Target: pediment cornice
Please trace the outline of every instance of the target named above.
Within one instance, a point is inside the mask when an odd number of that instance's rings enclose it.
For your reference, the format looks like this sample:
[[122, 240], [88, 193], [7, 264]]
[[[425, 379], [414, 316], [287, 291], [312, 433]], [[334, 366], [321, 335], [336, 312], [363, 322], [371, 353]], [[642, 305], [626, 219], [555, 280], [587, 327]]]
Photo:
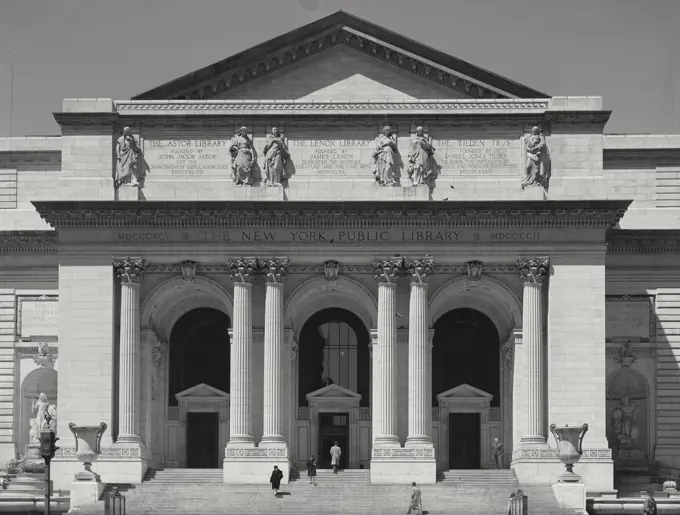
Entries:
[[338, 45], [345, 45], [374, 58], [387, 62], [398, 68], [431, 80], [473, 98], [539, 98], [547, 95], [476, 67], [466, 62], [415, 42], [364, 20], [340, 11], [320, 20], [278, 37], [219, 62], [136, 96], [135, 99], [208, 99], [322, 52]]
[[47, 231], [0, 231], [0, 254], [53, 253], [57, 253], [58, 243], [58, 237], [57, 232], [53, 230]]
[[680, 254], [680, 230], [625, 230], [618, 229], [614, 230], [610, 230], [607, 235], [607, 254]]
[[630, 201], [505, 201], [431, 202], [425, 201], [403, 202], [323, 202], [288, 201], [254, 202], [250, 201], [222, 202], [169, 201], [165, 202], [37, 201], [33, 203], [41, 217], [54, 228], [120, 227], [173, 228], [229, 228], [258, 227], [308, 228], [429, 227], [572, 227], [609, 228], [616, 225], [630, 205]]

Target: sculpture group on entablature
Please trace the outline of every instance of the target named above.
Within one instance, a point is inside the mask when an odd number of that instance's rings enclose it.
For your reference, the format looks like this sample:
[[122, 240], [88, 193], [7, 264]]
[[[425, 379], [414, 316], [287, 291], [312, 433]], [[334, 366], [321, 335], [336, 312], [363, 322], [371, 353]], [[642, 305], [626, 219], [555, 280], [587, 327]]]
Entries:
[[373, 154], [375, 165], [374, 173], [375, 179], [379, 186], [385, 186], [396, 187], [400, 186], [400, 167], [401, 163], [398, 151], [396, 136], [388, 124], [375, 139], [375, 146]]
[[125, 127], [121, 136], [117, 139], [116, 148], [116, 172], [114, 182], [115, 187], [118, 188], [123, 185], [137, 186], [141, 186], [145, 173], [145, 168], [143, 164], [143, 155], [138, 143], [131, 131], [130, 127]]
[[540, 186], [547, 189], [549, 185], [549, 181], [551, 173], [550, 168], [550, 154], [543, 134], [540, 128], [536, 126], [532, 128], [531, 134], [526, 137], [524, 142], [527, 159], [522, 185], [522, 189], [528, 186]]
[[290, 155], [285, 137], [275, 126], [267, 136], [267, 141], [264, 148], [265, 160], [265, 184], [268, 186], [285, 186], [287, 181], [294, 173], [294, 167]]
[[230, 143], [230, 153], [232, 158], [232, 162], [231, 166], [233, 174], [233, 181], [235, 185], [242, 185], [251, 186], [259, 183], [261, 178], [257, 162], [257, 154], [252, 141], [249, 136], [247, 127], [244, 126], [239, 129], [233, 137]]
[[429, 138], [424, 135], [424, 131], [422, 126], [417, 126], [415, 135], [412, 139], [408, 159], [408, 173], [412, 186], [426, 186], [433, 190], [440, 168], [434, 157], [435, 148], [431, 144]]

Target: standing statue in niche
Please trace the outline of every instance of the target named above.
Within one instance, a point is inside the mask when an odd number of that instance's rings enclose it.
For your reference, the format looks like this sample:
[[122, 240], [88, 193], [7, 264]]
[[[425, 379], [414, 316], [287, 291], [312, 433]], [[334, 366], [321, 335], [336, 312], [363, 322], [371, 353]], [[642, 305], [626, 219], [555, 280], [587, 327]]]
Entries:
[[528, 186], [541, 186], [544, 188], [548, 188], [550, 176], [550, 160], [548, 148], [545, 141], [544, 135], [539, 127], [533, 127], [530, 135], [525, 138], [525, 148], [527, 155], [527, 161], [522, 185], [522, 189]]
[[279, 186], [291, 176], [291, 163], [289, 151], [284, 137], [275, 126], [267, 137], [267, 142], [264, 148], [265, 158], [265, 172], [266, 176], [265, 183], [268, 186]]
[[232, 159], [233, 180], [235, 185], [252, 185], [254, 181], [253, 178], [253, 169], [256, 153], [252, 142], [248, 135], [248, 131], [247, 127], [241, 127], [232, 139], [230, 146], [230, 152]]
[[48, 415], [49, 403], [47, 397], [45, 393], [40, 393], [38, 397], [33, 400], [32, 407], [34, 414], [35, 412], [36, 429], [38, 434], [46, 430], [47, 430], [49, 423], [45, 416]]
[[399, 178], [398, 155], [397, 148], [396, 135], [394, 135], [390, 126], [385, 126], [382, 131], [377, 137], [375, 141], [375, 149], [373, 155], [375, 166], [374, 174], [376, 180], [380, 186], [391, 186], [396, 187], [400, 185]]
[[118, 138], [116, 146], [116, 152], [117, 164], [115, 182], [115, 187], [117, 188], [125, 184], [133, 186], [139, 185], [138, 166], [141, 154], [141, 150], [129, 127], [124, 127], [122, 135]]
[[639, 405], [630, 401], [630, 397], [623, 397], [619, 403], [614, 409], [612, 413], [612, 425], [617, 439], [620, 445], [629, 446], [636, 444], [639, 434], [639, 430], [635, 423], [636, 415]]
[[408, 160], [408, 173], [412, 186], [426, 186], [430, 188], [434, 188], [434, 183], [439, 173], [439, 168], [434, 158], [435, 149], [430, 143], [429, 139], [425, 137], [423, 127], [420, 126], [416, 128], [416, 133], [412, 140]]

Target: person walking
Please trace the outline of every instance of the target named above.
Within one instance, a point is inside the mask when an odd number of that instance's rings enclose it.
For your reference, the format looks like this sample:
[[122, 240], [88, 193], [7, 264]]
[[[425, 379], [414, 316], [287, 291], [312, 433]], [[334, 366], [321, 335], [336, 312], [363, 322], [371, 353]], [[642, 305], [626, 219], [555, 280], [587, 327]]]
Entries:
[[423, 511], [422, 504], [422, 497], [421, 490], [417, 486], [415, 482], [412, 482], [412, 488], [411, 497], [409, 507], [406, 515], [410, 514], [416, 510], [418, 511], [419, 515], [422, 515]]
[[495, 438], [492, 447], [492, 452], [494, 457], [495, 463], [497, 469], [502, 469], [502, 456], [504, 451], [503, 446], [499, 439], [500, 438]]
[[270, 482], [274, 491], [274, 496], [277, 496], [279, 492], [281, 481], [283, 478], [283, 473], [279, 470], [277, 466], [274, 466], [274, 468], [270, 478]]
[[656, 515], [658, 514], [656, 502], [654, 498], [654, 488], [649, 488], [646, 492], [646, 496], [643, 503], [643, 507], [642, 511], [643, 515]]
[[313, 484], [316, 486], [317, 464], [316, 458], [313, 454], [306, 463], [307, 473], [309, 479], [310, 485]]
[[340, 464], [339, 462], [342, 452], [339, 446], [337, 441], [335, 441], [333, 446], [330, 450], [331, 460], [331, 464], [333, 469], [333, 473], [336, 475]]

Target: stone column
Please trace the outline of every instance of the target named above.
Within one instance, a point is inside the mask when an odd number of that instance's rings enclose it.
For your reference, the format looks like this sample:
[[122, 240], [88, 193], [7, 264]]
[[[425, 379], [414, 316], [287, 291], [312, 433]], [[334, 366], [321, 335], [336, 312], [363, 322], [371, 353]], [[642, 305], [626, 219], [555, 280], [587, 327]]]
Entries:
[[258, 268], [258, 261], [253, 258], [240, 258], [230, 263], [230, 277], [234, 285], [234, 302], [232, 326], [231, 354], [230, 363], [230, 437], [227, 447], [254, 447], [252, 416], [252, 376], [253, 366], [252, 333], [252, 280]]
[[429, 362], [430, 347], [428, 306], [428, 290], [427, 277], [431, 272], [433, 260], [429, 258], [413, 259], [409, 264], [410, 287], [409, 330], [408, 391], [408, 436], [406, 442], [406, 447], [432, 447], [431, 433], [432, 415], [431, 401], [428, 397], [428, 382], [431, 382], [431, 373], [428, 368]]
[[285, 362], [283, 354], [284, 346], [284, 328], [283, 281], [291, 261], [287, 258], [274, 258], [263, 263], [266, 283], [264, 340], [264, 372], [263, 435], [260, 447], [274, 446], [278, 447], [286, 445], [284, 434], [284, 399], [289, 390], [284, 391], [284, 374], [283, 365], [287, 367], [290, 363]]
[[527, 433], [522, 436], [520, 444], [523, 447], [547, 446], [546, 440], [545, 405], [543, 321], [542, 300], [542, 285], [549, 272], [549, 258], [519, 258], [518, 263], [518, 269], [524, 282], [523, 293], [523, 341], [526, 357], [526, 368], [524, 374], [526, 378], [528, 397], [528, 418]]
[[118, 278], [121, 282], [120, 331], [118, 418], [118, 432], [117, 443], [141, 443], [140, 436], [140, 411], [139, 400], [141, 392], [140, 386], [140, 281], [148, 263], [144, 258], [127, 258], [113, 259], [113, 264]]
[[375, 278], [378, 282], [378, 314], [377, 343], [374, 347], [373, 356], [373, 398], [374, 404], [372, 414], [373, 439], [374, 447], [399, 447], [400, 443], [397, 434], [398, 421], [397, 412], [397, 391], [398, 387], [397, 366], [397, 346], [396, 279], [402, 263], [402, 258], [388, 258], [372, 261], [376, 271]]

